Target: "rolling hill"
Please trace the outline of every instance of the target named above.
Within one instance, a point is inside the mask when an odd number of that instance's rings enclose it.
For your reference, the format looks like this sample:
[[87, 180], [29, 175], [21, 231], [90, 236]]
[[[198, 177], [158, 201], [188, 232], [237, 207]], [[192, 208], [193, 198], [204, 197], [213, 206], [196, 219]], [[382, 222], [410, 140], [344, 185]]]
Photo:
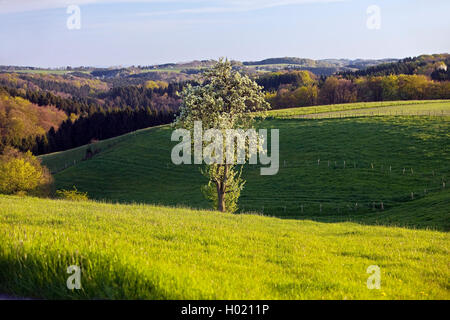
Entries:
[[[54, 171], [57, 188], [69, 188], [74, 185], [98, 201], [79, 202], [0, 195], [0, 292], [5, 294], [48, 299], [450, 299], [448, 262], [450, 190], [444, 185], [450, 171], [448, 101], [341, 105], [316, 107], [313, 114], [310, 108], [272, 111], [271, 117], [259, 123], [260, 127], [280, 129], [281, 168], [278, 176], [260, 177], [258, 167], [245, 167], [247, 183], [240, 203], [242, 212], [254, 212], [258, 214], [230, 214], [186, 208], [191, 207], [205, 208], [209, 206], [198, 189], [204, 181], [197, 167], [170, 164], [170, 126], [147, 129], [75, 149], [40, 157]], [[71, 264], [82, 268], [81, 290], [67, 290], [67, 268]], [[380, 267], [381, 285], [379, 290], [369, 290], [367, 285], [371, 266]], [[381, 116], [360, 113], [374, 108], [384, 110]], [[88, 148], [96, 154], [92, 159], [82, 161]], [[314, 115], [314, 119], [298, 119], [305, 115]], [[345, 112], [345, 116], [336, 117], [334, 112]]]
[[[405, 226], [449, 230], [448, 187], [444, 188], [450, 172], [449, 133], [448, 101], [429, 102], [400, 102], [326, 106], [273, 111], [272, 117], [258, 124], [262, 127], [280, 129], [280, 172], [275, 176], [259, 176], [259, 166], [248, 166], [243, 170], [247, 182], [239, 203], [242, 212], [253, 212], [280, 217], [331, 222], [336, 221], [355, 221], [372, 224], [395, 224]], [[70, 188], [75, 185], [79, 190], [87, 192], [92, 199], [129, 203], [133, 202], [199, 208], [209, 208], [209, 204], [201, 195], [200, 186], [206, 182], [196, 166], [176, 166], [171, 163], [170, 152], [175, 143], [170, 141], [171, 127], [163, 126], [139, 131], [134, 133], [65, 152], [43, 156], [42, 160], [55, 174], [56, 188]], [[385, 110], [385, 116], [359, 115], [363, 111], [376, 107]], [[407, 214], [421, 201], [433, 209]], [[316, 119], [295, 119], [302, 113], [309, 114], [312, 108], [316, 114]], [[82, 161], [89, 147], [97, 155], [88, 161]], [[344, 117], [335, 118], [329, 111], [345, 110]], [[426, 116], [417, 116], [417, 110], [421, 110]]]
[[[237, 215], [145, 205], [124, 205], [89, 202], [77, 202], [0, 196], [0, 292], [22, 296], [52, 299], [374, 299], [450, 299], [448, 282], [450, 272], [448, 264], [449, 234], [441, 232], [377, 226], [363, 226], [353, 223], [326, 223], [287, 220], [251, 215]], [[70, 264], [82, 267], [81, 290], [67, 290], [67, 268]], [[381, 285], [379, 290], [368, 290], [368, 266], [380, 267]]]

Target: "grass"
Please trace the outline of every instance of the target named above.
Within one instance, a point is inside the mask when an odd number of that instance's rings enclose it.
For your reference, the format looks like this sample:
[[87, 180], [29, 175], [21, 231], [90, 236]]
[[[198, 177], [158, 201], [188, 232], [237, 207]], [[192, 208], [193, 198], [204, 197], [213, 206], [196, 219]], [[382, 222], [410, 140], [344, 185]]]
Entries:
[[299, 115], [294, 117], [303, 118], [311, 118], [313, 119], [326, 118], [360, 117], [365, 116], [396, 116], [413, 115], [430, 116], [450, 116], [450, 101], [445, 103], [429, 103], [408, 105], [406, 109], [404, 105], [383, 106], [353, 110], [346, 110], [330, 112], [325, 112], [313, 114]]
[[314, 217], [304, 216], [299, 216], [298, 219], [311, 219], [321, 222], [342, 222], [346, 221], [369, 225], [399, 226], [414, 229], [427, 229], [435, 230], [450, 231], [450, 189], [446, 189], [441, 191], [433, 193], [414, 201], [409, 201], [386, 210], [373, 209], [372, 212], [367, 212], [363, 214], [359, 214], [353, 210], [353, 212], [347, 212], [341, 215], [332, 214], [330, 215], [318, 215]]
[[150, 129], [143, 129], [130, 133], [120, 136], [95, 142], [87, 145], [82, 146], [72, 149], [66, 151], [43, 155], [39, 157], [51, 171], [53, 173], [57, 173], [66, 169], [80, 162], [85, 158], [87, 149], [91, 148], [92, 151], [99, 151], [97, 152], [105, 151], [113, 147], [122, 141], [126, 141], [132, 137], [144, 133], [159, 127], [154, 127]]
[[[310, 115], [315, 117], [323, 117], [326, 115], [340, 112], [345, 116], [357, 116], [363, 114], [371, 115], [376, 109], [375, 116], [379, 113], [382, 115], [417, 115], [417, 112], [423, 112], [423, 115], [427, 115], [432, 112], [441, 115], [441, 111], [444, 110], [446, 115], [448, 115], [450, 108], [450, 100], [413, 100], [409, 101], [391, 101], [373, 102], [355, 103], [315, 106], [273, 110], [268, 112], [269, 116], [277, 118], [293, 118]], [[364, 110], [366, 109], [375, 109], [373, 110]], [[351, 111], [349, 112], [342, 112], [344, 111]]]
[[299, 120], [272, 120], [265, 123], [271, 127], [280, 129], [280, 172], [275, 176], [261, 177], [258, 170], [250, 169], [246, 171], [247, 184], [242, 196], [240, 204], [244, 210], [256, 211], [279, 216], [307, 216], [319, 219], [323, 216], [334, 216], [338, 219], [348, 216], [366, 215], [374, 211], [381, 212], [381, 201], [385, 210], [389, 210], [405, 203], [427, 197], [431, 191], [442, 192], [443, 182], [447, 182], [450, 171], [450, 156], [448, 147], [450, 140], [448, 118], [401, 117], [363, 118], [309, 120], [299, 123]]
[[[261, 127], [280, 129], [280, 170], [276, 176], [260, 176], [259, 166], [247, 166], [244, 171], [247, 182], [240, 201], [241, 212], [255, 212], [278, 217], [249, 214], [234, 215], [188, 208], [205, 208], [209, 206], [201, 194], [200, 186], [205, 183], [198, 166], [174, 166], [170, 160], [170, 150], [176, 143], [170, 141], [171, 127], [163, 126], [144, 130], [64, 152], [43, 156], [42, 160], [55, 172], [56, 187], [69, 189], [74, 185], [94, 199], [107, 202], [85, 201], [81, 202], [0, 196], [0, 294], [53, 299], [450, 299], [450, 267], [448, 263], [450, 238], [450, 192], [448, 182], [450, 170], [450, 117], [396, 115], [367, 117], [360, 113], [376, 108], [406, 113], [427, 112], [448, 106], [448, 102], [392, 102], [381, 105], [350, 105], [314, 107], [319, 119], [295, 119], [311, 109], [273, 111], [273, 117], [257, 124]], [[82, 266], [82, 291], [66, 289], [67, 269], [71, 265]], [[373, 291], [367, 288], [367, 268], [372, 265], [380, 266], [382, 288]], [[352, 117], [329, 119], [331, 112], [351, 110]], [[92, 160], [81, 161], [88, 147], [100, 151]]]
[[[448, 117], [388, 116], [336, 119], [301, 120], [297, 119], [269, 119], [259, 125], [263, 127], [280, 129], [280, 170], [276, 176], [260, 176], [259, 166], [249, 166], [243, 170], [247, 181], [240, 200], [241, 212], [256, 212], [274, 216], [323, 221], [357, 221], [363, 223], [382, 223], [384, 219], [372, 218], [375, 213], [382, 216], [396, 209], [403, 210], [405, 204], [414, 203], [422, 199], [433, 199], [431, 194], [445, 193], [443, 182], [447, 183], [450, 170], [450, 134]], [[57, 188], [70, 188], [74, 185], [95, 200], [148, 203], [172, 206], [186, 206], [198, 208], [209, 208], [210, 204], [201, 195], [200, 186], [206, 183], [197, 166], [176, 166], [171, 163], [170, 152], [175, 143], [170, 141], [171, 128], [159, 127], [124, 136], [111, 145], [108, 141], [103, 142], [102, 152], [89, 161], [82, 161], [55, 175]], [[436, 204], [431, 200], [428, 204], [429, 218], [418, 221], [407, 215], [408, 209], [394, 221], [385, 218], [386, 223], [394, 223], [407, 226], [416, 225], [422, 228], [430, 227], [448, 231], [450, 224], [441, 222], [448, 218], [448, 209], [441, 205], [436, 212], [432, 211]], [[76, 154], [79, 161], [84, 155], [84, 148], [43, 157], [44, 163], [53, 169], [59, 168]]]
[[[328, 299], [450, 299], [450, 272], [448, 262], [449, 234], [435, 231], [413, 230], [391, 227], [363, 226], [353, 223], [321, 223], [309, 221], [286, 220], [252, 215], [236, 215], [144, 205], [125, 205], [90, 202], [76, 202], [0, 196], [0, 288], [2, 292], [23, 296], [53, 299]], [[82, 269], [82, 290], [70, 291], [66, 287], [68, 265], [79, 265]], [[369, 290], [365, 284], [369, 276], [366, 271], [371, 264], [381, 268], [381, 290]]]

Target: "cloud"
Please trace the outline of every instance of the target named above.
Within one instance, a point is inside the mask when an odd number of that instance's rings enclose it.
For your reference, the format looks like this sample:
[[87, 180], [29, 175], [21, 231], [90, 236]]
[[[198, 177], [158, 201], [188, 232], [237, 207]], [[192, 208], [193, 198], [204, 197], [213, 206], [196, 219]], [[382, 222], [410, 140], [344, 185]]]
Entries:
[[234, 12], [241, 12], [258, 10], [276, 7], [308, 3], [319, 3], [340, 2], [346, 0], [283, 0], [279, 1], [273, 0], [186, 0], [133, 0], [129, 1], [121, 0], [0, 0], [0, 13], [7, 13], [33, 11], [68, 7], [70, 5], [81, 5], [115, 3], [155, 3], [164, 4], [171, 3], [197, 5], [197, 8], [183, 9], [168, 11], [159, 11], [139, 14], [142, 15], [156, 15], [179, 14], [211, 13]]

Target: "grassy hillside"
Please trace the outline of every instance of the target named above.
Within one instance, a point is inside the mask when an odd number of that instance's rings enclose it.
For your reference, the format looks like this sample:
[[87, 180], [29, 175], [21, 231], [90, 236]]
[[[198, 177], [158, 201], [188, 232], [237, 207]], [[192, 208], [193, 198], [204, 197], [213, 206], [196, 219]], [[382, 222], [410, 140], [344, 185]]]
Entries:
[[[255, 212], [284, 218], [247, 214], [234, 215], [186, 208], [205, 208], [209, 206], [200, 192], [200, 186], [206, 182], [199, 171], [199, 166], [174, 166], [169, 155], [175, 143], [170, 141], [171, 128], [167, 126], [148, 129], [42, 158], [55, 174], [57, 188], [70, 188], [74, 185], [95, 199], [111, 202], [162, 204], [166, 206], [138, 204], [113, 204], [91, 201], [81, 202], [0, 196], [0, 293], [30, 297], [68, 299], [90, 298], [105, 299], [450, 299], [449, 236], [450, 224], [450, 192], [448, 181], [450, 170], [450, 132], [449, 101], [429, 102], [339, 105], [288, 110], [274, 111], [271, 118], [259, 123], [259, 127], [280, 129], [280, 172], [274, 176], [260, 176], [259, 166], [247, 166], [244, 171], [247, 183], [240, 200], [241, 212]], [[66, 289], [67, 268], [70, 264], [82, 266], [82, 291]], [[381, 271], [381, 290], [367, 289], [367, 267], [377, 265]], [[90, 160], [82, 161], [88, 148], [98, 153]], [[374, 108], [389, 115], [373, 116], [364, 113]], [[314, 112], [315, 119], [297, 119]], [[346, 111], [345, 117], [334, 117], [336, 112]]]
[[297, 219], [310, 219], [322, 222], [341, 222], [345, 221], [371, 225], [399, 226], [417, 229], [417, 228], [450, 231], [450, 189], [446, 189], [430, 194], [417, 200], [405, 202], [389, 209], [383, 211], [375, 210], [363, 214], [351, 213], [343, 215], [320, 215], [315, 217], [301, 216]]
[[[88, 202], [74, 202], [0, 196], [0, 291], [29, 297], [73, 299], [80, 298], [161, 299], [449, 299], [450, 272], [448, 262], [450, 234], [433, 231], [413, 230], [390, 227], [363, 226], [351, 223], [330, 224], [307, 221], [296, 221], [249, 215], [234, 215], [212, 212], [139, 205], [116, 205]], [[82, 266], [82, 290], [69, 291], [66, 287], [68, 265]], [[381, 268], [381, 290], [369, 290], [366, 285], [369, 275], [366, 271], [372, 264]]]
[[340, 113], [343, 117], [350, 116], [357, 116], [362, 114], [375, 115], [417, 115], [418, 111], [420, 115], [437, 115], [435, 116], [449, 115], [450, 109], [450, 100], [410, 100], [408, 101], [392, 101], [370, 102], [327, 105], [306, 107], [290, 108], [286, 109], [272, 110], [268, 112], [269, 116], [277, 118], [297, 118], [309, 116], [317, 118], [329, 117], [330, 114]]
[[[449, 116], [386, 116], [373, 117], [303, 120], [273, 118], [260, 123], [260, 127], [280, 129], [280, 172], [275, 176], [261, 176], [258, 166], [247, 166], [244, 171], [247, 182], [240, 201], [241, 212], [256, 212], [283, 217], [314, 219], [320, 221], [339, 221], [348, 220], [371, 223], [392, 223], [449, 230], [448, 219], [448, 209], [437, 200], [445, 191], [443, 182], [448, 184], [450, 169], [450, 133]], [[201, 195], [200, 186], [206, 182], [196, 166], [176, 166], [171, 163], [170, 152], [175, 143], [170, 141], [171, 128], [161, 127], [141, 131], [91, 146], [101, 151], [90, 161], [81, 161], [85, 153], [86, 147], [43, 157], [44, 163], [55, 171], [66, 169], [55, 175], [57, 188], [70, 188], [75, 184], [79, 190], [88, 192], [91, 198], [111, 201], [152, 203], [166, 205], [208, 208], [209, 204]], [[412, 223], [415, 219], [408, 217], [408, 204], [419, 203], [424, 200], [429, 207], [429, 217]], [[407, 113], [410, 107], [426, 110], [436, 108], [450, 109], [450, 102], [421, 103], [412, 105], [406, 104], [401, 111]], [[355, 108], [354, 113], [360, 112], [361, 103], [351, 106], [343, 104], [340, 108]], [[315, 107], [325, 113], [340, 107], [336, 106]], [[377, 219], [392, 213], [396, 218]], [[384, 105], [399, 108], [399, 102]]]

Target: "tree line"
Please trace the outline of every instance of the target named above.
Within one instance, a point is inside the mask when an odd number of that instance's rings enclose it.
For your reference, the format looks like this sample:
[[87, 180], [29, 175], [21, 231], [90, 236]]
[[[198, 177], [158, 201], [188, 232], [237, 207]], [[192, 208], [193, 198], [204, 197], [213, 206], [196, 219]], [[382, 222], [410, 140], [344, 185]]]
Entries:
[[336, 76], [319, 79], [310, 84], [298, 86], [289, 84], [280, 86], [277, 91], [273, 91], [266, 94], [266, 98], [271, 104], [274, 109], [282, 108], [345, 103], [379, 101], [407, 100], [444, 99], [450, 99], [450, 81], [434, 81], [423, 75], [390, 75], [388, 76], [378, 76], [360, 77], [353, 79], [347, 79]]
[[88, 144], [95, 140], [102, 140], [118, 136], [141, 129], [158, 125], [167, 124], [172, 122], [174, 118], [174, 112], [159, 111], [148, 108], [134, 109], [128, 108], [124, 110], [116, 110], [109, 112], [98, 112], [93, 114], [88, 117], [81, 117], [73, 122], [69, 119], [63, 122], [57, 130], [52, 127], [45, 135], [39, 136], [25, 140], [18, 148], [23, 151], [30, 150], [37, 155], [66, 150]]
[[76, 97], [64, 98], [48, 91], [36, 90], [29, 90], [13, 88], [9, 86], [1, 86], [0, 88], [5, 91], [10, 95], [14, 97], [20, 97], [40, 106], [54, 106], [60, 110], [64, 111], [67, 115], [74, 114], [85, 114], [94, 113], [100, 110], [100, 107], [95, 99], [90, 98]]
[[265, 91], [273, 91], [278, 89], [282, 85], [289, 85], [297, 87], [310, 84], [315, 76], [311, 73], [307, 71], [303, 70], [304, 71], [279, 72], [274, 72], [263, 75], [255, 79], [256, 83], [264, 88]]
[[171, 85], [164, 89], [159, 88], [153, 89], [141, 88], [134, 86], [112, 89], [97, 99], [81, 97], [62, 98], [50, 92], [35, 91], [5, 87], [0, 87], [0, 91], [12, 97], [19, 97], [30, 103], [34, 103], [44, 110], [54, 106], [67, 114], [67, 119], [58, 126], [52, 127], [46, 134], [40, 135], [17, 136], [12, 139], [8, 138], [3, 133], [0, 142], [0, 150], [9, 145], [23, 151], [30, 150], [36, 155], [65, 150], [89, 143], [93, 140], [100, 140], [110, 138], [140, 129], [172, 122], [180, 103], [176, 93], [177, 86]]
[[450, 65], [450, 54], [437, 54], [435, 55], [424, 55], [412, 58], [411, 57], [403, 59], [397, 62], [382, 64], [355, 71], [349, 71], [337, 73], [340, 77], [351, 80], [359, 77], [378, 76], [401, 75], [401, 74], [408, 75], [421, 74], [430, 76], [431, 80], [442, 81], [450, 81], [450, 70], [446, 67]]

